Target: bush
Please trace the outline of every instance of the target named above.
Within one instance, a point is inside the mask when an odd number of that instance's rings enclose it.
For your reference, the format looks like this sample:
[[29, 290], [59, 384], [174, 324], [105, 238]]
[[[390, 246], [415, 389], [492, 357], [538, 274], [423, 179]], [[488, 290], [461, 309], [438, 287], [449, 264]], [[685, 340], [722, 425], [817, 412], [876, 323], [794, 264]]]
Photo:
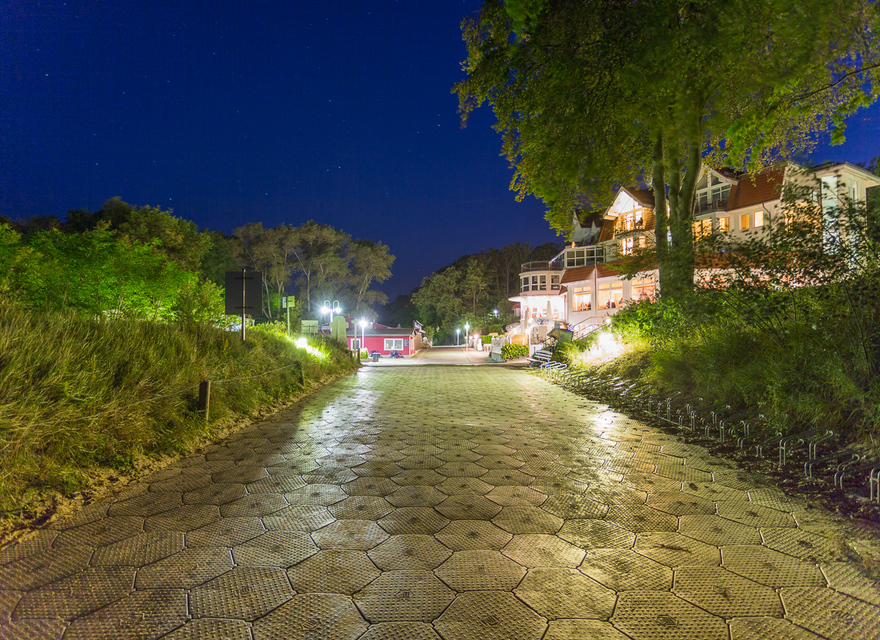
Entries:
[[503, 360], [508, 360], [520, 357], [527, 356], [529, 352], [528, 345], [511, 344], [502, 346], [501, 353]]

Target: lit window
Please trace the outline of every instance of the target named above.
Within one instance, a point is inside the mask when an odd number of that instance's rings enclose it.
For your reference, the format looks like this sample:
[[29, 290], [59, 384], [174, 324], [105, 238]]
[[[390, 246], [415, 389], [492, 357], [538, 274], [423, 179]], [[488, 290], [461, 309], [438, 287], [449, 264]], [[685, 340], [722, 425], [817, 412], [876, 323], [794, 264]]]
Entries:
[[591, 310], [591, 288], [588, 286], [583, 286], [574, 288], [573, 306], [572, 310], [576, 312], [583, 311], [587, 311]]
[[621, 253], [625, 255], [631, 254], [633, 249], [633, 237], [628, 237], [621, 241]]
[[396, 339], [389, 339], [385, 338], [384, 341], [384, 350], [388, 351], [395, 350], [402, 350], [404, 346], [403, 343], [404, 342], [402, 338]]
[[604, 309], [619, 308], [623, 297], [623, 282], [606, 283], [599, 284], [599, 288], [597, 301], [599, 309]]
[[746, 213], [741, 215], [741, 220], [740, 224], [742, 230], [746, 230], [750, 228], [750, 214]]
[[762, 227], [764, 224], [764, 211], [756, 211], [754, 215], [754, 227]]
[[694, 237], [697, 241], [705, 237], [711, 235], [712, 225], [712, 219], [706, 219], [693, 222], [693, 229]]
[[655, 296], [655, 286], [654, 279], [650, 277], [646, 278], [640, 279], [634, 279], [632, 282], [632, 297], [633, 301], [646, 300], [648, 299], [653, 300]]
[[720, 217], [717, 219], [718, 225], [718, 231], [723, 233], [729, 231], [729, 217]]
[[638, 239], [638, 244], [639, 248], [646, 248], [647, 244], [647, 240], [645, 236], [640, 236]]

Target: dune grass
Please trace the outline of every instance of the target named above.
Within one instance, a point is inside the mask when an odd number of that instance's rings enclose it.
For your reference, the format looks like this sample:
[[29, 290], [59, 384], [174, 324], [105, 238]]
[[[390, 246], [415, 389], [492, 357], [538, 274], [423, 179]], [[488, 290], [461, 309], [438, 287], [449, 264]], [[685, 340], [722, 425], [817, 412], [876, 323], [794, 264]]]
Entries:
[[[71, 495], [86, 486], [97, 471], [131, 469], [138, 458], [180, 454], [241, 418], [296, 395], [311, 385], [357, 367], [347, 351], [331, 342], [312, 341], [325, 355], [313, 357], [273, 330], [252, 330], [244, 344], [235, 333], [203, 325], [182, 326], [131, 320], [86, 319], [61, 312], [33, 312], [11, 306], [0, 309], [0, 518], [25, 518], [49, 494]], [[198, 386], [203, 379], [213, 381], [209, 421], [197, 412]]]

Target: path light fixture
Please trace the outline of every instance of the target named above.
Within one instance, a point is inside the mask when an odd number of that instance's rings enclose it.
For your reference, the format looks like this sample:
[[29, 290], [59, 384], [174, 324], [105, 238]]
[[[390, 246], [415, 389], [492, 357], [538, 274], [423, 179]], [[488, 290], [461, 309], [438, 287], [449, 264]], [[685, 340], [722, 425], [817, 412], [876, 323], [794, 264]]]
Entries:
[[456, 346], [459, 346], [459, 341], [460, 329], [458, 328], [456, 328]]
[[497, 319], [498, 315], [498, 310], [497, 308], [493, 310], [494, 315]]
[[329, 319], [328, 323], [332, 323], [332, 321], [334, 314], [339, 315], [341, 311], [340, 303], [336, 299], [332, 303], [328, 300], [325, 300], [321, 309], [322, 314], [329, 313]]
[[469, 331], [469, 323], [465, 322], [465, 342], [466, 350], [467, 350], [469, 345], [468, 344], [469, 339], [468, 335]]

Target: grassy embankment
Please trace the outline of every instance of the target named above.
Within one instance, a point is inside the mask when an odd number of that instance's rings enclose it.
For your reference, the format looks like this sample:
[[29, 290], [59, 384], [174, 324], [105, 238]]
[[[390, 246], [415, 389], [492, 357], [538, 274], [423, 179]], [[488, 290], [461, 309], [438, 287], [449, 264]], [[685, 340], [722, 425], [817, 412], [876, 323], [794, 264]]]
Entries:
[[[243, 344], [237, 334], [206, 326], [191, 326], [120, 320], [104, 321], [79, 318], [60, 312], [30, 312], [14, 308], [0, 308], [0, 529], [45, 516], [54, 501], [52, 496], [70, 496], [89, 487], [98, 476], [122, 476], [150, 460], [184, 453], [230, 426], [235, 421], [296, 397], [311, 388], [357, 366], [345, 350], [331, 342], [311, 341], [325, 355], [319, 358], [295, 347], [290, 340], [269, 330], [253, 329]], [[198, 385], [203, 380], [212, 380], [210, 420], [197, 413]]]
[[[841, 444], [859, 443], [866, 449], [878, 450], [880, 418], [880, 379], [877, 375], [880, 346], [876, 299], [844, 301], [828, 287], [790, 292], [792, 306], [810, 309], [810, 313], [778, 314], [770, 326], [733, 310], [724, 292], [697, 295], [688, 305], [656, 302], [633, 305], [616, 316], [609, 332], [614, 335], [618, 351], [601, 350], [595, 340], [565, 345], [559, 357], [574, 366], [588, 367], [603, 374], [641, 381], [663, 396], [679, 395], [679, 405], [691, 400], [707, 411], [718, 409], [725, 416], [749, 421], [753, 429], [752, 444], [777, 435], [798, 433], [816, 427], [832, 429]], [[863, 281], [855, 290], [872, 291]]]

